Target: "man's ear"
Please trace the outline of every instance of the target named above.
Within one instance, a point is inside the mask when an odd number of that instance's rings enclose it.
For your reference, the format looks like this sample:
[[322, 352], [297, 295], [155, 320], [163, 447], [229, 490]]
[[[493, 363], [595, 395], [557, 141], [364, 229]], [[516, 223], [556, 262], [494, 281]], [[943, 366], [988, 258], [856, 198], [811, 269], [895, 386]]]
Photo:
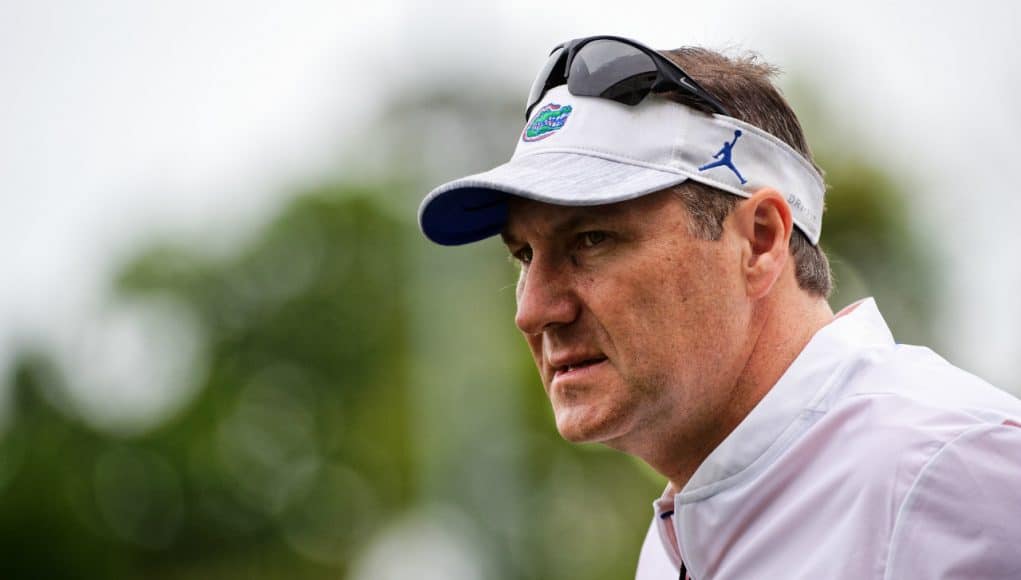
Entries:
[[752, 298], [761, 298], [768, 294], [784, 270], [790, 257], [789, 248], [793, 225], [791, 211], [789, 206], [781, 193], [771, 188], [761, 188], [749, 198], [739, 203], [734, 211], [735, 225], [742, 247], [742, 272], [744, 276], [748, 295]]

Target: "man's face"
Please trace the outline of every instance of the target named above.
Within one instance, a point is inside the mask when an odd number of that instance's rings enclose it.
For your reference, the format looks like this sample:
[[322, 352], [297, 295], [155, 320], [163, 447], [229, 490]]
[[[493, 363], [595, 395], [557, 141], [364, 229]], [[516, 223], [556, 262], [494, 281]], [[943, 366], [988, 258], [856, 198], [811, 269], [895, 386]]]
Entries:
[[698, 444], [717, 430], [749, 351], [747, 298], [741, 281], [739, 241], [726, 230], [720, 241], [697, 240], [688, 230], [690, 219], [682, 201], [667, 191], [629, 201], [597, 207], [564, 207], [515, 198], [510, 202], [508, 223], [502, 236], [510, 252], [522, 264], [517, 289], [516, 323], [526, 338], [554, 411], [558, 430], [568, 441], [600, 441], [633, 454], [670, 440]]

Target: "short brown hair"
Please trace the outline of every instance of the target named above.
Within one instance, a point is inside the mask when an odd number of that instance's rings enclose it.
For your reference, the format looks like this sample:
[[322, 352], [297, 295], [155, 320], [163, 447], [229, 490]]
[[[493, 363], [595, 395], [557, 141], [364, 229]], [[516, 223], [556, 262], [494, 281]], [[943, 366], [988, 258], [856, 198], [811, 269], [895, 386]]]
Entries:
[[[816, 166], [799, 121], [789, 105], [770, 79], [779, 71], [752, 54], [731, 58], [714, 51], [697, 47], [686, 47], [661, 52], [675, 62], [725, 106], [731, 116], [756, 126], [779, 138], [804, 156], [821, 175], [822, 171]], [[690, 180], [674, 188], [675, 193], [682, 199], [693, 218], [693, 234], [706, 239], [716, 240], [721, 236], [724, 220], [740, 199], [736, 195]], [[795, 274], [800, 289], [824, 298], [828, 297], [832, 287], [832, 279], [828, 260], [820, 247], [811, 244], [803, 232], [795, 227], [790, 242], [790, 251], [795, 263]], [[681, 103], [706, 112], [713, 112], [707, 106], [684, 93], [669, 93], [670, 98]]]

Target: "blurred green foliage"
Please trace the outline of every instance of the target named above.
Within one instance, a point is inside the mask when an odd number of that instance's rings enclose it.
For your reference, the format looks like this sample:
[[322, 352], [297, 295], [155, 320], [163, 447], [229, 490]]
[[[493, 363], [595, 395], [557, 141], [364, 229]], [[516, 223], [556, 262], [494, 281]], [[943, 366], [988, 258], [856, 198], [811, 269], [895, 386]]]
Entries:
[[822, 245], [830, 260], [835, 280], [835, 291], [830, 299], [834, 307], [841, 307], [861, 297], [873, 295], [899, 342], [926, 345], [941, 350], [931, 326], [931, 316], [943, 297], [935, 270], [935, 256], [912, 229], [912, 222], [900, 184], [896, 183], [881, 169], [849, 153], [839, 156], [823, 153], [819, 163], [826, 168], [826, 180], [830, 187], [827, 194]]
[[[400, 160], [405, 184], [367, 178], [368, 186], [337, 184], [299, 193], [270, 223], [230, 256], [213, 257], [193, 244], [156, 244], [127, 266], [116, 284], [121, 297], [157, 297], [175, 302], [201, 322], [198, 340], [204, 364], [196, 367], [196, 395], [175, 417], [137, 436], [112, 435], [76, 416], [64, 400], [65, 382], [46, 351], [25, 351], [11, 377], [11, 419], [0, 443], [0, 578], [314, 579], [323, 578], [389, 578], [614, 579], [630, 577], [655, 499], [665, 482], [628, 457], [593, 446], [574, 446], [561, 441], [526, 350], [512, 327], [514, 273], [497, 243], [442, 249], [426, 244], [411, 221], [416, 202], [435, 178], [416, 152], [435, 152], [436, 141], [455, 144], [442, 152], [448, 174], [466, 173], [506, 159], [514, 140], [498, 141], [496, 128], [520, 125], [519, 108], [504, 101], [445, 93], [398, 104], [388, 115], [390, 135], [381, 147]], [[910, 231], [900, 192], [878, 167], [843, 157], [823, 161], [831, 187], [824, 239], [838, 277], [837, 305], [874, 292], [895, 329], [923, 342], [928, 336], [926, 313], [933, 303], [927, 257]], [[480, 129], [476, 116], [461, 112], [480, 109], [501, 111]]]
[[199, 254], [171, 247], [155, 248], [128, 268], [119, 283], [124, 294], [163, 293], [179, 301], [201, 319], [209, 365], [197, 397], [175, 419], [142, 436], [122, 441], [90, 430], [71, 418], [59, 416], [40, 401], [40, 382], [46, 380], [45, 364], [27, 358], [16, 373], [14, 422], [4, 441], [10, 446], [21, 442], [24, 460], [0, 497], [1, 527], [39, 550], [37, 557], [24, 560], [29, 569], [50, 570], [44, 577], [75, 577], [88, 568], [66, 560], [47, 532], [28, 539], [18, 522], [51, 521], [53, 529], [80, 539], [68, 539], [68, 557], [78, 553], [102, 564], [98, 577], [200, 578], [239, 577], [335, 578], [380, 522], [413, 503], [408, 410], [407, 268], [401, 242], [406, 229], [357, 196], [345, 200], [326, 190], [301, 197], [267, 228], [257, 241], [234, 257], [214, 262]]

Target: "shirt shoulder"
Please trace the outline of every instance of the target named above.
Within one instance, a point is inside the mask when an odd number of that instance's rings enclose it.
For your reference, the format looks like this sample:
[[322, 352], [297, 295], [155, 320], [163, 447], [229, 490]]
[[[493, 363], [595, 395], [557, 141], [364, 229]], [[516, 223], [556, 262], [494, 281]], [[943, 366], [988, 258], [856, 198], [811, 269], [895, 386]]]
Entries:
[[976, 376], [953, 365], [928, 348], [908, 345], [892, 345], [861, 350], [849, 360], [841, 384], [836, 387], [830, 400], [847, 402], [848, 398], [865, 397], [896, 396], [922, 407], [967, 415], [976, 423], [999, 424], [1006, 420], [1021, 421], [1021, 400]]
[[831, 465], [861, 490], [876, 491], [889, 502], [884, 516], [872, 524], [890, 521], [890, 526], [881, 526], [887, 547], [873, 552], [884, 578], [933, 577], [1001, 578], [1021, 576], [1021, 519], [1012, 516], [1021, 505], [1021, 401], [947, 362], [931, 351], [922, 347], [899, 346], [865, 352], [850, 366], [839, 394], [815, 427], [836, 447], [843, 440], [847, 455]]
[[928, 578], [958, 577], [977, 578], [1021, 578], [1021, 518], [1016, 517], [1021, 502], [1021, 428], [1013, 424], [976, 426], [961, 433], [938, 449], [918, 474], [901, 504], [892, 532], [885, 578], [923, 577]]
[[888, 487], [889, 498], [899, 504], [919, 476], [943, 450], [968, 440], [967, 433], [977, 433], [989, 429], [1013, 429], [1008, 425], [1021, 425], [1021, 400], [952, 365], [927, 348], [904, 345], [863, 350], [850, 359], [845, 371], [831, 388], [830, 396], [817, 409], [818, 419], [797, 445], [826, 450], [819, 459], [848, 482], [865, 488]]
[[794, 442], [792, 451], [803, 450], [802, 461], [822, 462], [831, 470], [865, 487], [896, 478], [901, 489], [915, 477], [940, 449], [966, 432], [982, 427], [996, 427], [1008, 423], [1021, 425], [1021, 400], [946, 361], [928, 348], [893, 344], [862, 349], [849, 355], [839, 371], [835, 372], [819, 398], [806, 411], [816, 416], [811, 426]]

